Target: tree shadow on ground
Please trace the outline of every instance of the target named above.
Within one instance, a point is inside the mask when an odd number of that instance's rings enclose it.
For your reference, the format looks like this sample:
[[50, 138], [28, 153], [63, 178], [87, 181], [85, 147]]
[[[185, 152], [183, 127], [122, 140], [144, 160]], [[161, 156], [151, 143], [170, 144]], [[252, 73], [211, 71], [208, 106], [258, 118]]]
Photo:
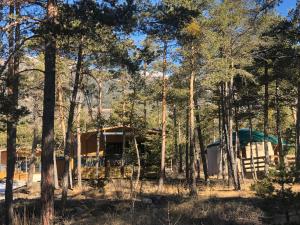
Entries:
[[[251, 198], [234, 197], [220, 198], [214, 197], [208, 198], [181, 196], [177, 194], [140, 194], [134, 199], [107, 199], [94, 195], [95, 190], [87, 190], [85, 192], [71, 196], [67, 203], [67, 207], [63, 214], [59, 199], [55, 199], [56, 224], [64, 224], [73, 225], [82, 224], [86, 225], [93, 224], [129, 224], [156, 225], [160, 224], [175, 225], [191, 225], [195, 224], [204, 225], [254, 225], [271, 224], [275, 221], [265, 221], [261, 218], [267, 217], [280, 212], [281, 208], [280, 202], [272, 200], [253, 197]], [[28, 220], [28, 224], [38, 225], [40, 214], [40, 203], [38, 199], [18, 199], [14, 201], [16, 215], [22, 221]], [[0, 206], [1, 208], [0, 223], [3, 224], [3, 217], [4, 203], [2, 202]], [[22, 222], [19, 224], [26, 224]]]

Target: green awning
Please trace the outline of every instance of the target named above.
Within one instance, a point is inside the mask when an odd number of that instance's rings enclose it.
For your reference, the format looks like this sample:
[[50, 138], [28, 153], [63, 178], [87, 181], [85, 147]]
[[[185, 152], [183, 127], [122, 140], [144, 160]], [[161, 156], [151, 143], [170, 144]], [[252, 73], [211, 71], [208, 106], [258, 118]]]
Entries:
[[[250, 141], [250, 129], [248, 128], [243, 128], [238, 131], [238, 135], [240, 144], [241, 147], [245, 147]], [[263, 142], [264, 140], [264, 133], [262, 132], [257, 131], [253, 130], [252, 133], [252, 142]], [[268, 135], [266, 138], [267, 141], [273, 143], [271, 144], [277, 145], [278, 143], [278, 139], [276, 136], [272, 135]], [[215, 146], [220, 144], [220, 140], [217, 141], [207, 146], [208, 147]], [[236, 133], [237, 132], [233, 132], [233, 143], [235, 146]], [[281, 142], [285, 145], [286, 143], [285, 141]]]

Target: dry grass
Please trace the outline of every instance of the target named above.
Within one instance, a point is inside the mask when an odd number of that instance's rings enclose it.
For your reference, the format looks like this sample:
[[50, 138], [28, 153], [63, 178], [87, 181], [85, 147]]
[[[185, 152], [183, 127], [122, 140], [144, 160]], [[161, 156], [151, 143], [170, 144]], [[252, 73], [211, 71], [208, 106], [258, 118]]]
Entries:
[[[107, 184], [104, 188], [95, 188], [85, 184], [81, 189], [76, 187], [69, 192], [69, 198], [68, 207], [64, 216], [59, 215], [59, 201], [57, 201], [56, 207], [56, 224], [69, 225], [92, 225], [96, 224], [119, 225], [136, 225], [140, 224], [145, 225], [191, 225], [195, 224], [206, 225], [258, 225], [263, 224], [259, 218], [266, 215], [263, 206], [262, 208], [263, 200], [256, 198], [253, 192], [249, 191], [251, 181], [247, 181], [243, 186], [243, 190], [238, 192], [231, 189], [218, 182], [214, 182], [209, 186], [199, 185], [198, 198], [190, 198], [188, 187], [185, 183], [178, 180], [166, 183], [162, 192], [157, 193], [157, 183], [154, 181], [144, 181], [140, 182], [137, 190], [137, 196], [132, 199], [131, 184], [129, 180], [120, 179], [116, 179]], [[20, 192], [19, 195], [25, 198], [18, 201], [16, 205], [19, 205], [15, 218], [15, 225], [39, 225], [39, 220], [36, 216], [39, 212], [31, 212], [38, 208], [38, 204], [36, 200], [30, 200], [30, 196], [25, 197], [25, 193]], [[27, 200], [27, 205], [36, 204], [29, 209], [23, 206]], [[56, 198], [60, 199], [60, 191], [56, 190]], [[293, 190], [300, 190], [299, 185], [296, 185]], [[37, 190], [36, 196], [39, 196], [37, 185]]]

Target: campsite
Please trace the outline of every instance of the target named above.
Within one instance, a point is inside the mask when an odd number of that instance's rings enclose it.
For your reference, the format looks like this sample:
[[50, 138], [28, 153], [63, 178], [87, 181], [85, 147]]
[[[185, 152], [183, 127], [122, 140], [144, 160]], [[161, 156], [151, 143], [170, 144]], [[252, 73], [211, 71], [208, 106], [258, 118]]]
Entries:
[[300, 0], [4, 0], [0, 1], [0, 224], [7, 225], [223, 225], [297, 225], [300, 221]]

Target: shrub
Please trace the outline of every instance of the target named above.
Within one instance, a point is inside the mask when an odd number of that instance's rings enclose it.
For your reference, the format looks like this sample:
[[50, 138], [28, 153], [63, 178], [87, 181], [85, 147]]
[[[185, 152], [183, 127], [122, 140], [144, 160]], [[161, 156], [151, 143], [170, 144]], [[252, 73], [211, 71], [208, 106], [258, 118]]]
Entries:
[[250, 189], [255, 192], [257, 196], [265, 198], [270, 197], [272, 196], [275, 190], [275, 188], [272, 183], [270, 179], [266, 178], [264, 178], [264, 179], [255, 183], [250, 186]]

